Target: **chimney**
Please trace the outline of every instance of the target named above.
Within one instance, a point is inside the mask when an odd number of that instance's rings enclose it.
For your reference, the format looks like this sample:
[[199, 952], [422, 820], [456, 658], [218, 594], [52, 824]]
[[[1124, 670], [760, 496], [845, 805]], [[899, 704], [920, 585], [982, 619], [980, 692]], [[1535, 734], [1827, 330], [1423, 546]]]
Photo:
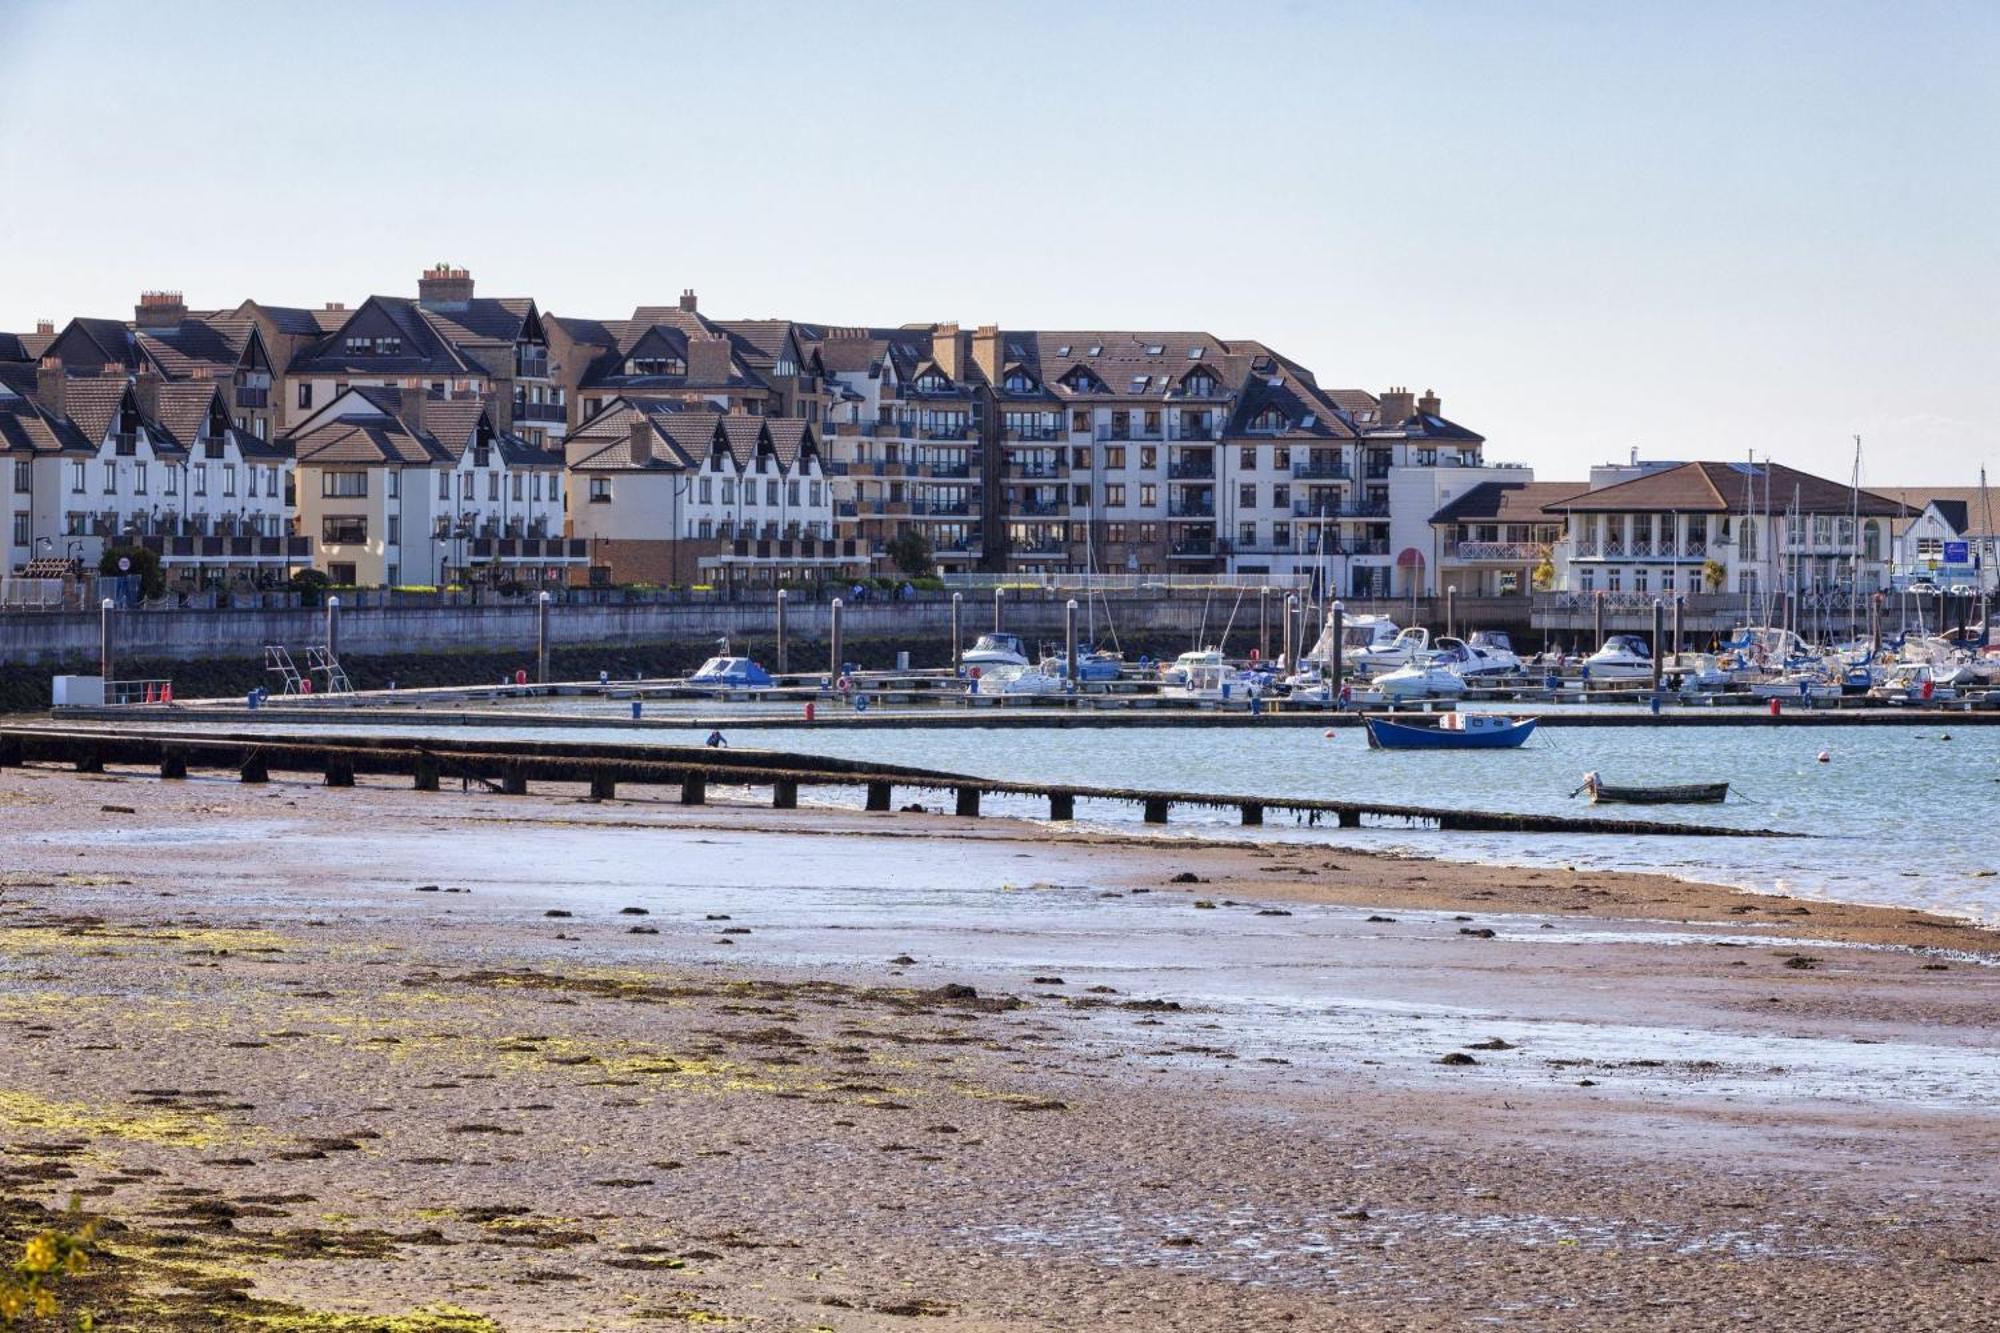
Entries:
[[997, 325], [981, 325], [973, 334], [971, 342], [973, 359], [991, 384], [997, 386], [1001, 383], [1003, 366], [1001, 336]]
[[710, 386], [725, 384], [728, 380], [732, 358], [732, 347], [727, 335], [695, 333], [688, 337], [688, 379], [691, 385]]
[[1385, 426], [1401, 425], [1415, 413], [1415, 396], [1405, 387], [1387, 389], [1380, 397], [1380, 423]]
[[141, 329], [176, 328], [185, 318], [188, 310], [180, 291], [143, 291], [135, 310], [135, 323]]
[[53, 336], [55, 332], [55, 326], [53, 320], [39, 319], [36, 322], [36, 334], [42, 336]]
[[630, 422], [629, 441], [629, 453], [634, 464], [640, 467], [649, 467], [653, 457], [653, 428], [650, 420], [644, 410], [636, 410]]
[[51, 414], [59, 419], [65, 416], [65, 396], [66, 378], [60, 357], [47, 356], [40, 359], [37, 369], [37, 381], [36, 398], [40, 405]]
[[327, 301], [324, 306], [324, 309], [329, 312], [344, 312], [346, 307], [344, 302]]
[[685, 313], [695, 313], [697, 309], [697, 299], [695, 291], [691, 288], [683, 290], [679, 302], [679, 308]]
[[428, 392], [421, 382], [407, 380], [399, 391], [397, 416], [414, 436], [425, 432]]
[[932, 358], [947, 377], [955, 381], [962, 377], [966, 363], [965, 348], [965, 336], [956, 322], [937, 324], [932, 337]]
[[157, 369], [149, 364], [142, 367], [134, 378], [135, 395], [141, 415], [148, 421], [157, 421], [159, 417], [159, 403], [162, 378]]
[[1441, 416], [1441, 401], [1433, 390], [1427, 389], [1417, 402], [1417, 410], [1420, 414], [1428, 416]]
[[419, 284], [419, 301], [421, 305], [432, 308], [467, 304], [473, 299], [474, 283], [468, 270], [439, 263], [421, 273]]

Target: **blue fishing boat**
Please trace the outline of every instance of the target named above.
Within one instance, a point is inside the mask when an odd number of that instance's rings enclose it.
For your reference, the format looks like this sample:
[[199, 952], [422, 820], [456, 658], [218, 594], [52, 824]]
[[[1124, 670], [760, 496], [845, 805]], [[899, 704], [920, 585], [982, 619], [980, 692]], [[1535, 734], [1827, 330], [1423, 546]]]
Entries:
[[1511, 717], [1499, 714], [1451, 712], [1432, 719], [1406, 720], [1371, 714], [1363, 716], [1370, 748], [1397, 750], [1424, 749], [1504, 749], [1520, 747], [1536, 729], [1536, 717]]
[[749, 658], [721, 656], [708, 659], [687, 679], [690, 685], [723, 689], [769, 688], [775, 683], [773, 677]]

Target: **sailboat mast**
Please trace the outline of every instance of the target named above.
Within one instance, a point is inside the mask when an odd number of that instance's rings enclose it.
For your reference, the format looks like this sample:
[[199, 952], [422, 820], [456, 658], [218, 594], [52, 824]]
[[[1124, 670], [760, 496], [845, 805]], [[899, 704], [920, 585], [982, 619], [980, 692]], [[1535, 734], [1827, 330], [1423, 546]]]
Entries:
[[1849, 633], [1851, 638], [1857, 631], [1857, 619], [1861, 603], [1861, 567], [1862, 547], [1858, 513], [1859, 482], [1861, 473], [1861, 437], [1857, 433], [1854, 437], [1855, 449], [1851, 486], [1850, 549], [1851, 584], [1849, 614]]

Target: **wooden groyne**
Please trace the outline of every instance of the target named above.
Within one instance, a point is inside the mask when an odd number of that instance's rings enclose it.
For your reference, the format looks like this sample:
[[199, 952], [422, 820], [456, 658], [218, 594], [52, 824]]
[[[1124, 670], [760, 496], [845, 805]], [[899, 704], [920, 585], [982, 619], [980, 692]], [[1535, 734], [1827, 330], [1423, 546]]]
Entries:
[[155, 769], [162, 779], [185, 779], [192, 770], [219, 771], [256, 784], [282, 772], [317, 777], [328, 787], [352, 787], [360, 774], [406, 777], [417, 791], [437, 791], [445, 781], [476, 782], [509, 796], [527, 794], [531, 783], [582, 784], [597, 799], [615, 799], [620, 786], [675, 790], [682, 805], [705, 804], [709, 785], [769, 789], [772, 808], [796, 809], [801, 789], [861, 789], [866, 811], [893, 811], [896, 791], [951, 792], [956, 815], [976, 817], [987, 794], [1042, 799], [1050, 821], [1073, 820], [1079, 799], [1139, 806], [1146, 824], [1166, 824], [1174, 807], [1234, 810], [1244, 826], [1261, 826], [1272, 811], [1349, 828], [1372, 825], [1457, 831], [1742, 837], [1784, 836], [1771, 831], [1641, 820], [1463, 810], [1327, 799], [1018, 782], [870, 762], [769, 751], [488, 739], [464, 745], [429, 738], [341, 735], [301, 738], [264, 734], [12, 726], [0, 727], [0, 767], [50, 763], [93, 773], [116, 767]]

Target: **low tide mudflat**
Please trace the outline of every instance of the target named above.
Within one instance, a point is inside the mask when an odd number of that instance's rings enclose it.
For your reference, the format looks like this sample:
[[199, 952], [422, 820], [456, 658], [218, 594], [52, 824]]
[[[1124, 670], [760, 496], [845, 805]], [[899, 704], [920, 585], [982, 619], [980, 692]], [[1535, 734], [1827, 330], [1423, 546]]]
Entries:
[[919, 815], [675, 805], [194, 781], [0, 771], [0, 1224], [13, 1239], [73, 1195], [108, 1221], [102, 1261], [74, 1293], [107, 1329], [954, 1329], [1973, 1328], [2000, 1323], [2000, 935], [1914, 911], [1753, 896], [1658, 877], [1371, 856], [1327, 841], [1255, 845]]

